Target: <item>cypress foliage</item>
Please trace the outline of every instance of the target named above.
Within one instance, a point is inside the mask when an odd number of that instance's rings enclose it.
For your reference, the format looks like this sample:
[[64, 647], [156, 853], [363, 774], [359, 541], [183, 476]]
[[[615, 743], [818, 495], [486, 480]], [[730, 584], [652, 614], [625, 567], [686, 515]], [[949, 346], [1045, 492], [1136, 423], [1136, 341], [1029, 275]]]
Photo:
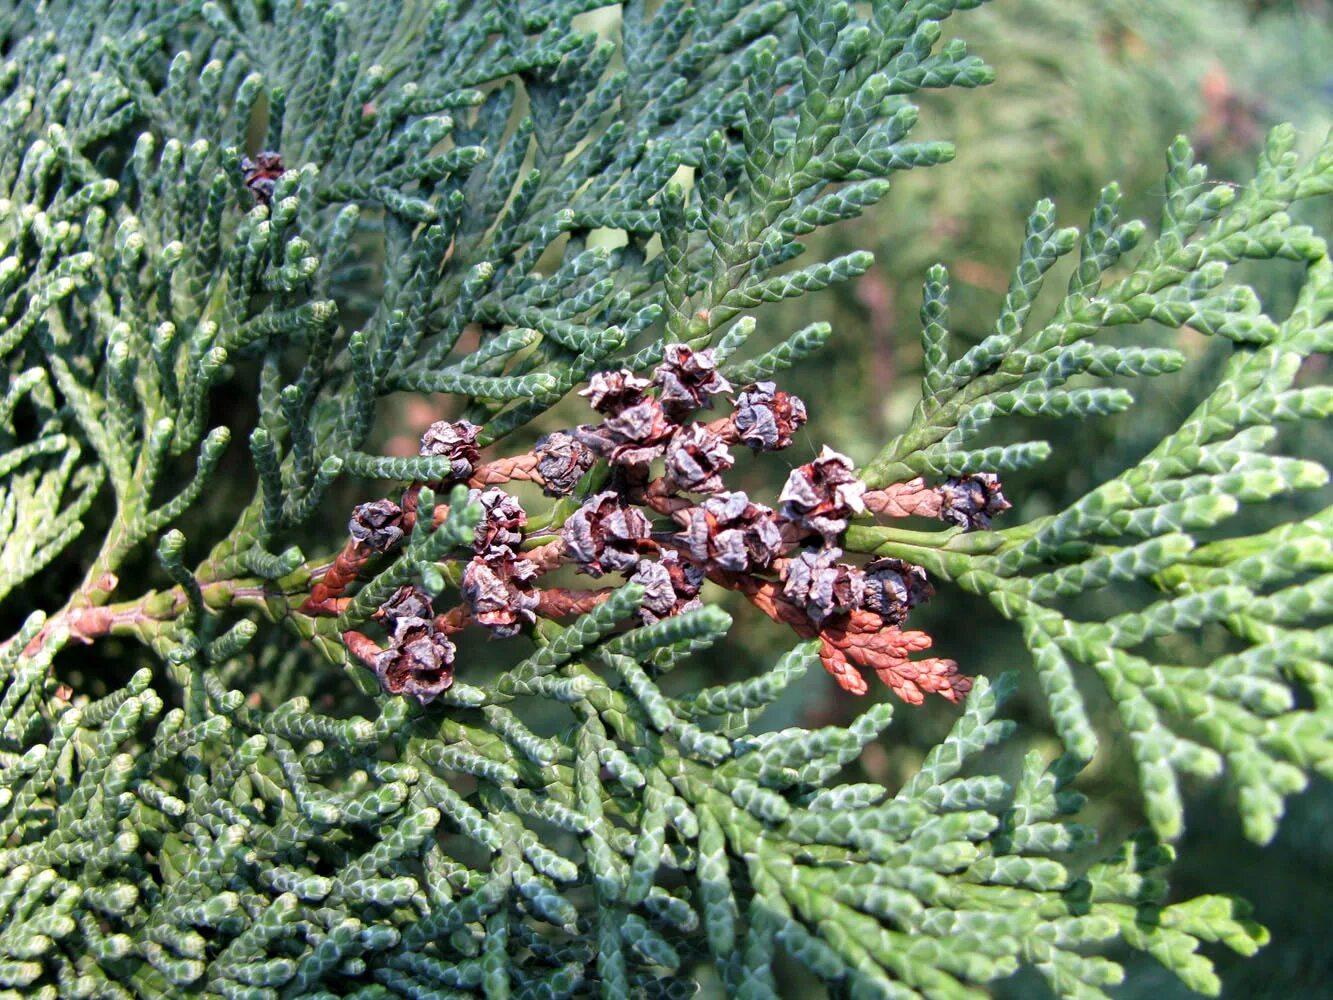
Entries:
[[[1162, 216], [1154, 227], [1120, 217], [1118, 189], [1107, 186], [1083, 230], [1059, 228], [1051, 202], [1034, 207], [994, 327], [965, 350], [951, 343], [948, 271], [932, 268], [922, 297], [922, 396], [909, 427], [861, 469], [830, 447], [794, 469], [781, 496], [753, 499], [726, 483], [741, 451], [786, 448], [811, 411], [779, 381], [829, 340], [828, 324], [760, 330], [753, 311], [866, 274], [868, 252], [812, 260], [800, 240], [883, 200], [895, 175], [951, 160], [948, 143], [913, 140], [918, 90], [987, 85], [992, 71], [943, 30], [980, 0], [786, 0], [630, 5], [610, 40], [585, 25], [594, 2], [54, 2], [0, 4], [0, 353], [10, 377], [0, 401], [0, 599], [16, 630], [0, 647], [0, 992], [5, 997], [684, 997], [707, 972], [735, 997], [777, 997], [784, 955], [848, 998], [975, 997], [1026, 966], [1063, 997], [1102, 997], [1124, 974], [1114, 955], [1142, 951], [1203, 994], [1221, 990], [1202, 944], [1251, 955], [1267, 938], [1239, 900], [1170, 898], [1164, 876], [1184, 827], [1182, 781], [1229, 786], [1249, 839], [1264, 844], [1312, 773], [1333, 777], [1330, 510], [1257, 523], [1244, 508], [1326, 485], [1327, 472], [1279, 431], [1329, 415], [1333, 397], [1303, 363], [1333, 348], [1333, 270], [1323, 238], [1291, 217], [1297, 203], [1333, 192], [1333, 144], [1302, 160], [1289, 127], [1274, 129], [1249, 185], [1212, 184], [1183, 139], [1169, 149]], [[1209, 393], [1149, 453], [1063, 510], [1034, 518], [1000, 476], [1053, 458], [1026, 418], [1090, 419], [1131, 409], [1136, 380], [1181, 369], [1185, 355], [1120, 336], [1146, 324], [1190, 329], [1235, 345]], [[909, 614], [931, 595], [980, 594], [1016, 625], [1033, 657], [1030, 678], [932, 655]], [[737, 630], [703, 583], [739, 594], [791, 635], [791, 650], [754, 677], [681, 692], [663, 678]], [[955, 704], [953, 728], [898, 790], [843, 779], [846, 767], [928, 693]], [[871, 700], [849, 726], [770, 731], [761, 713], [817, 664], [855, 697], [875, 674], [909, 707]], [[1096, 752], [1131, 754], [1150, 829], [1121, 843], [1097, 843], [1077, 782]], [[383, 400], [442, 393], [451, 418], [427, 427], [418, 456], [382, 455], [376, 422]], [[1007, 757], [1004, 697], [1022, 681], [1045, 696], [1061, 750]], [[1261, 261], [1292, 261], [1304, 274], [1294, 308], [1274, 316], [1231, 268]], [[1093, 689], [1114, 705], [1125, 740], [1107, 747], [1087, 703]], [[1090, 618], [1078, 597], [1121, 590], [1124, 609]], [[1226, 652], [1197, 663], [1188, 648], [1225, 631]], [[1063, 294], [1043, 288], [1064, 257], [1075, 263]]]

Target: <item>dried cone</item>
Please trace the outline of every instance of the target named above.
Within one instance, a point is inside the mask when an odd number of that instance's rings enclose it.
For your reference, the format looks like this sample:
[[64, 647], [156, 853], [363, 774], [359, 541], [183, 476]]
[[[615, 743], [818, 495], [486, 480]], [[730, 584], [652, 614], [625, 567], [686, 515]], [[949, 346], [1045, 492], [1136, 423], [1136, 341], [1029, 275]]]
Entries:
[[534, 622], [539, 601], [538, 595], [530, 589], [530, 583], [537, 575], [537, 569], [531, 562], [517, 558], [505, 545], [491, 550], [486, 557], [475, 556], [465, 569], [461, 583], [461, 592], [474, 620], [491, 631], [495, 637], [511, 637], [519, 632], [523, 624]]
[[388, 500], [379, 500], [361, 504], [354, 508], [352, 516], [348, 524], [348, 533], [353, 540], [378, 553], [383, 553], [398, 543], [405, 534], [402, 527], [403, 511], [398, 505]]
[[799, 397], [776, 389], [776, 384], [770, 380], [747, 385], [734, 400], [735, 410], [730, 421], [739, 440], [756, 452], [784, 449], [792, 443], [794, 432], [808, 420], [804, 403]]
[[596, 456], [570, 433], [557, 431], [538, 439], [535, 451], [538, 458], [537, 471], [542, 480], [544, 493], [549, 496], [567, 496], [572, 494], [577, 484], [596, 461]]
[[649, 462], [663, 454], [668, 440], [677, 429], [677, 425], [668, 418], [658, 400], [650, 397], [611, 416], [601, 425], [580, 425], [575, 431], [578, 440], [596, 454], [618, 464], [635, 465]]
[[239, 164], [246, 186], [259, 204], [271, 205], [277, 180], [286, 170], [280, 153], [265, 150], [258, 152], [252, 160], [249, 156], [242, 156]]
[[725, 570], [738, 573], [767, 567], [782, 549], [783, 541], [773, 510], [752, 502], [744, 492], [730, 492], [707, 498], [698, 506], [683, 512], [688, 519], [683, 537], [691, 556], [700, 562], [715, 564]]
[[934, 591], [923, 568], [898, 559], [882, 558], [868, 563], [863, 569], [865, 583], [862, 607], [874, 612], [890, 624], [901, 624], [911, 609], [929, 599]]
[[607, 491], [591, 498], [567, 519], [561, 531], [566, 553], [576, 562], [582, 571], [596, 578], [608, 571], [627, 571], [635, 567], [639, 561], [640, 542], [647, 540], [651, 532], [651, 523], [639, 510], [621, 505], [618, 495], [613, 491]]
[[710, 349], [696, 351], [684, 344], [672, 344], [667, 346], [664, 359], [654, 373], [654, 383], [660, 387], [659, 400], [669, 417], [678, 422], [684, 421], [694, 409], [711, 407], [711, 397], [731, 390], [731, 386], [716, 369], [714, 352]]
[[658, 561], [643, 560], [639, 562], [637, 571], [628, 579], [643, 586], [645, 595], [639, 613], [644, 623], [649, 624], [703, 606], [697, 597], [704, 579], [703, 569], [681, 559], [677, 551], [663, 551]]
[[783, 577], [783, 596], [791, 603], [803, 609], [816, 625], [821, 625], [828, 617], [848, 613], [862, 606], [865, 590], [865, 581], [862, 572], [856, 567], [837, 561], [843, 552], [835, 547], [816, 549], [806, 549], [787, 563]]
[[462, 481], [471, 477], [481, 458], [477, 440], [480, 427], [465, 420], [453, 421], [438, 421], [430, 425], [421, 438], [420, 451], [421, 456], [444, 456], [451, 460], [451, 472], [445, 479], [449, 481]]
[[426, 592], [413, 585], [406, 585], [397, 589], [389, 599], [379, 606], [373, 617], [388, 622], [395, 622], [399, 619], [408, 618], [431, 619], [434, 615], [431, 598]]
[[667, 441], [676, 431], [676, 425], [668, 419], [660, 402], [650, 396], [644, 401], [607, 418], [604, 424], [591, 425], [585, 424], [575, 429], [575, 435], [595, 453], [618, 464], [635, 465], [651, 461], [667, 450]]
[[517, 499], [498, 488], [490, 488], [483, 491], [473, 490], [469, 492], [469, 501], [478, 503], [482, 509], [482, 517], [474, 532], [474, 552], [484, 555], [492, 549], [500, 546], [517, 547], [522, 540], [521, 529], [527, 524], [527, 515]]
[[849, 518], [866, 510], [862, 499], [867, 488], [855, 475], [851, 459], [825, 446], [817, 460], [792, 470], [779, 498], [783, 505], [781, 511], [783, 518], [810, 531], [817, 532], [830, 544], [847, 528]]
[[628, 408], [638, 404], [645, 399], [645, 392], [651, 384], [649, 380], [637, 377], [628, 368], [614, 372], [596, 372], [590, 378], [588, 386], [577, 393], [589, 400], [589, 405], [598, 412], [611, 415], [619, 414]]
[[734, 460], [721, 436], [694, 422], [684, 427], [670, 440], [666, 452], [665, 487], [672, 492], [715, 493], [723, 489], [722, 473], [733, 466]]
[[951, 478], [938, 488], [942, 500], [941, 519], [970, 531], [989, 529], [992, 518], [1010, 509], [1012, 505], [1003, 495], [999, 478], [995, 473], [976, 473], [968, 476]]
[[421, 704], [427, 704], [452, 685], [455, 648], [446, 636], [437, 630], [431, 620], [404, 616], [395, 621], [390, 646], [375, 657], [374, 668], [384, 689], [393, 694], [403, 694], [416, 698]]
[[[910, 659], [932, 644], [929, 635], [898, 628], [912, 608], [933, 594], [924, 570], [900, 559], [876, 559], [861, 568], [838, 561], [843, 552], [833, 544], [852, 516], [870, 509], [893, 516], [933, 514], [973, 531], [1009, 506], [993, 473], [956, 478], [931, 491], [919, 479], [868, 494], [850, 459], [825, 446], [818, 458], [792, 471], [783, 490], [779, 515], [740, 492], [722, 493], [722, 476], [734, 463], [727, 445], [741, 441], [757, 451], [787, 447], [807, 416], [803, 402], [766, 381], [746, 386], [737, 396], [733, 415], [706, 425], [680, 422], [730, 387], [716, 369], [713, 353], [675, 344], [655, 373], [659, 396], [646, 395], [651, 383], [626, 370], [597, 374], [583, 394], [606, 419], [603, 424], [549, 435], [515, 464], [491, 463], [493, 474], [476, 477], [470, 497], [484, 512], [473, 538], [475, 554], [462, 574], [462, 604], [434, 618], [429, 595], [415, 587], [401, 587], [374, 615], [392, 632], [388, 649], [358, 632], [343, 633], [349, 649], [373, 666], [385, 689], [429, 702], [452, 684], [455, 650], [447, 635], [475, 621], [499, 637], [513, 636], [538, 617], [584, 613], [613, 591], [535, 590], [533, 580], [569, 559], [591, 577], [621, 571], [645, 590], [639, 616], [650, 624], [700, 606], [698, 595], [705, 577], [744, 594], [764, 612], [805, 638], [819, 638], [824, 666], [849, 691], [865, 693], [863, 670], [873, 671], [903, 699], [918, 705], [929, 692], [957, 702], [972, 686], [950, 659]], [[493, 484], [522, 473], [541, 482], [548, 495], [570, 495], [597, 455], [612, 460], [611, 489], [589, 499], [564, 522], [559, 538], [529, 553], [517, 552], [528, 518], [520, 502]], [[354, 580], [356, 566], [398, 543], [410, 528], [418, 482], [400, 508], [388, 500], [360, 505], [353, 514], [343, 576]], [[478, 427], [466, 421], [438, 421], [422, 437], [421, 454], [449, 458], [449, 480], [467, 481], [479, 468]], [[633, 504], [646, 504], [676, 518], [684, 530], [661, 550], [648, 520]], [[787, 559], [781, 557], [814, 534], [824, 541]], [[665, 454], [665, 474], [653, 481], [649, 461]], [[696, 505], [676, 493], [715, 493]]]

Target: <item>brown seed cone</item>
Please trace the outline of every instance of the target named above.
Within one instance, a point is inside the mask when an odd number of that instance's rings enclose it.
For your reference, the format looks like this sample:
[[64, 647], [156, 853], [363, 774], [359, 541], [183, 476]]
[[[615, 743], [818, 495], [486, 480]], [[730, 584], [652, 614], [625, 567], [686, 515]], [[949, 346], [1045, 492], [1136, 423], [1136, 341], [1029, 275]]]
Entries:
[[616, 464], [635, 465], [649, 462], [662, 455], [670, 438], [677, 430], [677, 423], [669, 418], [657, 398], [647, 397], [640, 402], [610, 416], [601, 425], [581, 425], [573, 431], [579, 442], [596, 454]]
[[609, 571], [625, 571], [637, 566], [639, 555], [650, 538], [651, 524], [641, 511], [633, 507], [623, 506], [615, 491], [606, 491], [588, 500], [566, 520], [561, 533], [567, 555], [588, 575], [598, 577]]
[[756, 452], [784, 449], [792, 443], [794, 433], [808, 420], [804, 402], [797, 396], [778, 390], [773, 381], [762, 381], [745, 386], [734, 400], [735, 411], [730, 419], [737, 438]]
[[405, 585], [398, 588], [390, 598], [378, 607], [371, 617], [378, 621], [388, 622], [391, 628], [393, 622], [403, 617], [432, 618], [433, 613], [431, 596], [423, 590], [413, 585]]
[[716, 369], [715, 353], [712, 349], [694, 350], [686, 345], [677, 343], [666, 346], [664, 360], [654, 372], [654, 383], [660, 387], [659, 400], [669, 416], [677, 422], [684, 420], [692, 410], [711, 406], [711, 397], [731, 390], [731, 385]]
[[928, 600], [935, 593], [924, 568], [894, 558], [879, 558], [864, 565], [864, 608], [877, 614], [890, 624], [900, 624], [912, 608]]
[[722, 474], [732, 467], [734, 460], [722, 438], [713, 434], [700, 424], [692, 423], [681, 428], [668, 443], [665, 455], [665, 487], [672, 492], [717, 493], [723, 489]]
[[555, 431], [539, 439], [533, 452], [537, 462], [535, 474], [546, 495], [558, 497], [571, 495], [584, 475], [596, 463], [596, 456], [570, 432]]
[[365, 544], [371, 551], [383, 553], [396, 545], [404, 536], [402, 525], [402, 509], [390, 500], [383, 499], [360, 504], [355, 507], [347, 527], [351, 540]]
[[[724, 570], [739, 572], [765, 567], [789, 547], [780, 524], [769, 507], [751, 502], [745, 492], [731, 492], [709, 497], [697, 506], [683, 512], [677, 520], [685, 530], [679, 540], [688, 546], [689, 554], [701, 563], [714, 563]], [[801, 533], [793, 531], [790, 545], [795, 545]]]
[[701, 607], [698, 596], [704, 577], [704, 571], [700, 566], [682, 559], [676, 550], [665, 550], [660, 553], [658, 560], [641, 560], [635, 573], [629, 577], [630, 582], [641, 584], [644, 589], [644, 598], [638, 614], [646, 624], [652, 624], [662, 619]]
[[648, 380], [636, 376], [628, 368], [611, 372], [594, 372], [589, 379], [588, 386], [577, 393], [589, 400], [589, 405], [597, 412], [614, 415], [640, 403], [645, 397], [645, 391], [652, 383]]
[[257, 153], [253, 159], [248, 156], [241, 156], [239, 167], [247, 187], [258, 202], [267, 205], [271, 204], [277, 180], [285, 170], [283, 159], [278, 152], [265, 150]]
[[497, 637], [506, 638], [517, 634], [523, 624], [534, 622], [538, 598], [529, 586], [537, 571], [530, 562], [516, 558], [508, 546], [496, 546], [488, 551], [486, 556], [476, 555], [465, 568], [461, 582], [461, 592], [470, 609], [473, 620], [487, 628]]
[[926, 485], [924, 479], [917, 478], [904, 483], [891, 485], [882, 489], [868, 490], [863, 497], [866, 509], [873, 513], [895, 518], [914, 516], [929, 518], [939, 518], [943, 500], [939, 491]]
[[783, 518], [809, 531], [818, 533], [830, 544], [847, 527], [849, 518], [864, 511], [863, 496], [867, 487], [855, 476], [853, 462], [848, 458], [825, 445], [818, 459], [792, 470], [779, 498], [782, 503], [781, 514]]
[[865, 577], [861, 570], [854, 566], [836, 561], [843, 554], [839, 548], [804, 549], [782, 567], [783, 593], [787, 600], [803, 609], [818, 626], [830, 618], [840, 616], [860, 607], [865, 595]]
[[989, 529], [992, 518], [1010, 509], [1012, 505], [1003, 495], [1001, 482], [997, 474], [982, 472], [949, 479], [938, 488], [942, 501], [941, 519], [963, 528], [967, 532]]
[[480, 460], [477, 438], [480, 427], [466, 420], [450, 421], [441, 420], [431, 424], [423, 434], [419, 448], [421, 456], [436, 457], [447, 457], [451, 463], [451, 472], [447, 479], [452, 482], [461, 482], [472, 476]]
[[397, 619], [390, 644], [376, 656], [374, 666], [383, 688], [390, 693], [414, 696], [420, 703], [427, 704], [452, 685], [455, 648], [447, 636], [436, 628], [431, 620], [410, 617]]
[[496, 487], [491, 487], [484, 490], [470, 490], [469, 501], [480, 505], [483, 515], [474, 532], [474, 551], [480, 555], [485, 555], [494, 549], [503, 546], [514, 548], [522, 542], [522, 529], [527, 525], [527, 514], [516, 498]]

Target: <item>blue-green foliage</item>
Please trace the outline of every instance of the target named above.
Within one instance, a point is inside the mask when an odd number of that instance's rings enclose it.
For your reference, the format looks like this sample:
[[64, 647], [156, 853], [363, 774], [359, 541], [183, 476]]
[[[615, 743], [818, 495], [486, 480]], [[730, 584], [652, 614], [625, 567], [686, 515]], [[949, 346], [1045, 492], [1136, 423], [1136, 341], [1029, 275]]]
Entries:
[[[1125, 409], [1133, 399], [1123, 387], [1099, 387], [1085, 376], [1142, 376], [1166, 373], [1186, 363], [1180, 352], [1089, 343], [1095, 333], [1148, 321], [1225, 337], [1242, 346], [1228, 361], [1214, 390], [1140, 461], [1057, 514], [983, 539], [956, 539], [969, 554], [952, 557], [947, 543], [927, 556], [901, 536], [879, 550], [917, 560], [990, 600], [1006, 617], [1020, 623], [1061, 741], [1080, 759], [1091, 760], [1098, 743], [1074, 675], [1075, 664], [1091, 668], [1115, 701], [1139, 770], [1146, 814], [1159, 835], [1173, 840], [1183, 829], [1182, 775], [1213, 779], [1224, 771], [1238, 789], [1247, 836], [1262, 843], [1273, 837], [1285, 797], [1304, 788], [1308, 770], [1333, 777], [1333, 743], [1328, 738], [1330, 637], [1327, 625], [1333, 556], [1330, 511], [1254, 534], [1244, 525], [1222, 536], [1243, 506], [1326, 485], [1329, 473], [1317, 462], [1268, 452], [1282, 426], [1333, 413], [1333, 394], [1327, 386], [1298, 382], [1302, 361], [1332, 348], [1333, 273], [1324, 240], [1285, 213], [1295, 200], [1333, 192], [1329, 145], [1308, 165], [1297, 161], [1293, 130], [1281, 126], [1271, 133], [1253, 184], [1211, 186], [1183, 140], [1170, 149], [1161, 234], [1123, 277], [1103, 287], [1106, 271], [1143, 237], [1143, 225], [1117, 221], [1115, 187], [1106, 189], [1084, 235], [1054, 229], [1049, 203], [1037, 207], [995, 332], [949, 364], [947, 354], [947, 286], [943, 268], [930, 273], [923, 310], [928, 364], [914, 428], [887, 446], [866, 473], [872, 483], [909, 475], [1032, 464], [1051, 450], [1039, 441], [968, 451], [960, 447], [997, 416], [1091, 416]], [[1270, 319], [1249, 287], [1223, 285], [1229, 267], [1242, 260], [1294, 260], [1306, 268], [1300, 295], [1286, 318]], [[1143, 578], [1159, 586], [1156, 599], [1103, 621], [1074, 621], [1059, 601]], [[1222, 621], [1244, 647], [1205, 666], [1171, 661], [1152, 641], [1190, 635]], [[1053, 318], [1043, 325], [1023, 323], [1047, 268], [1078, 244], [1079, 262]], [[862, 543], [874, 546], [876, 529], [866, 529]]]
[[[951, 732], [898, 792], [839, 776], [890, 725], [890, 706], [873, 703], [848, 727], [756, 733], [758, 715], [818, 659], [805, 643], [753, 678], [670, 697], [658, 679], [688, 654], [725, 641], [731, 618], [711, 606], [624, 632], [644, 594], [630, 584], [563, 629], [543, 622], [530, 655], [499, 675], [476, 661], [428, 708], [385, 694], [340, 640], [404, 581], [451, 587], [449, 551], [466, 544], [476, 513], [457, 492], [441, 529], [425, 531], [435, 497], [423, 493], [418, 533], [368, 580], [337, 621], [296, 610], [344, 537], [337, 530], [311, 560], [292, 547], [341, 478], [431, 480], [440, 459], [383, 457], [367, 449], [380, 400], [402, 392], [453, 393], [490, 444], [531, 423], [599, 368], [654, 366], [671, 340], [715, 346], [737, 384], [793, 366], [828, 340], [827, 325], [780, 332], [746, 354], [754, 309], [864, 274], [869, 254], [807, 262], [799, 238], [876, 204], [895, 172], [950, 160], [946, 143], [912, 141], [914, 90], [989, 83], [988, 67], [942, 35], [941, 22], [979, 0], [788, 1], [632, 4], [608, 40], [579, 20], [596, 2], [104, 2], [0, 3], [0, 356], [10, 377], [0, 404], [0, 599], [21, 627], [0, 651], [0, 996], [39, 997], [606, 997], [687, 995], [703, 962], [735, 997], [777, 996], [776, 956], [787, 954], [846, 997], [984, 997], [985, 984], [1032, 966], [1060, 996], [1099, 997], [1122, 976], [1110, 945], [1147, 952], [1201, 992], [1219, 990], [1201, 941], [1251, 953], [1265, 937], [1235, 901], [1208, 896], [1168, 905], [1161, 870], [1182, 824], [1178, 776], [1230, 774], [1252, 839], [1271, 837], [1285, 797], [1329, 764], [1330, 516], [1326, 513], [1243, 537], [1218, 533], [1239, 506], [1325, 483], [1319, 464], [1266, 453], [1277, 424], [1328, 415], [1330, 391], [1294, 381], [1302, 359], [1329, 349], [1333, 290], [1324, 242], [1285, 214], [1291, 202], [1333, 191], [1333, 152], [1298, 164], [1287, 131], [1275, 131], [1253, 187], [1209, 186], [1184, 145], [1172, 149], [1160, 237], [1126, 265], [1145, 227], [1119, 221], [1110, 188], [1081, 236], [1038, 205], [993, 333], [964, 352], [950, 351], [945, 271], [931, 271], [924, 296], [924, 397], [911, 427], [863, 472], [871, 485], [1042, 461], [1040, 442], [979, 447], [972, 437], [1001, 416], [1092, 417], [1132, 405], [1118, 377], [1162, 374], [1185, 363], [1179, 353], [1095, 339], [1107, 329], [1152, 321], [1227, 337], [1238, 347], [1215, 392], [1143, 461], [1061, 513], [989, 535], [854, 526], [847, 548], [908, 557], [949, 585], [986, 595], [1023, 629], [1065, 753], [1052, 761], [1033, 751], [1011, 775], [988, 753], [1009, 731], [996, 714], [1011, 679], [977, 681]], [[1071, 784], [1097, 747], [1078, 678], [1101, 680], [1128, 730], [1154, 835], [1096, 849]], [[149, 664], [104, 698], [60, 691], [53, 670], [113, 636]], [[1306, 267], [1304, 291], [1290, 316], [1269, 317], [1249, 290], [1225, 283], [1232, 262], [1278, 257]], [[299, 672], [346, 673], [366, 694], [367, 718], [270, 696]], [[189, 528], [227, 457], [256, 471], [253, 496], [220, 532]], [[1162, 595], [1108, 621], [1076, 622], [1058, 599], [1146, 578]], [[1238, 650], [1207, 666], [1169, 663], [1151, 642], [1214, 623], [1231, 628]], [[287, 167], [266, 205], [247, 190], [239, 159], [260, 149], [279, 151]], [[1030, 311], [1052, 266], [1077, 249], [1079, 264], [1054, 317], [1034, 325]], [[83, 576], [48, 605], [45, 569]], [[535, 733], [533, 706], [564, 721]], [[245, 406], [217, 413], [220, 387]]]

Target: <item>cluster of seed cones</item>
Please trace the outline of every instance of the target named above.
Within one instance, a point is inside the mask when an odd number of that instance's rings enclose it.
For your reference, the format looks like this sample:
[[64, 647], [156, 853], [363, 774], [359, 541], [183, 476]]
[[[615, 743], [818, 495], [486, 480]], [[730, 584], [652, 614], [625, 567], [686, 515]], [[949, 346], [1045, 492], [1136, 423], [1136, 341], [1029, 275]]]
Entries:
[[[401, 589], [375, 613], [387, 636], [383, 646], [358, 631], [343, 634], [349, 649], [375, 670], [386, 690], [428, 702], [453, 683], [454, 647], [449, 637], [470, 624], [499, 637], [512, 637], [541, 617], [556, 618], [587, 612], [611, 591], [538, 586], [547, 572], [567, 563], [594, 579], [613, 573], [643, 586], [645, 597], [638, 615], [648, 624], [697, 608], [704, 580], [745, 595], [757, 608], [803, 637], [819, 639], [823, 664], [843, 688], [861, 694], [868, 688], [861, 670], [873, 672], [910, 704], [933, 692], [957, 702], [971, 687], [952, 659], [910, 659], [932, 645], [929, 635], [901, 628], [910, 611], [934, 592], [923, 569], [901, 560], [880, 557], [860, 565], [845, 561], [839, 543], [852, 517], [867, 514], [934, 517], [971, 530], [989, 527], [990, 518], [1008, 508], [996, 476], [984, 473], [950, 480], [933, 488], [918, 480], [871, 492], [856, 475], [852, 460], [826, 446], [817, 458], [792, 470], [774, 509], [725, 487], [737, 444], [758, 452], [786, 448], [808, 416], [802, 400], [765, 381], [734, 389], [717, 369], [712, 351], [670, 344], [651, 380], [626, 370], [595, 374], [582, 393], [603, 421], [548, 435], [529, 454], [482, 464], [474, 424], [438, 421], [422, 437], [421, 454], [448, 459], [449, 476], [435, 485], [468, 484], [482, 514], [461, 579], [461, 603], [437, 615], [427, 594], [412, 585]], [[398, 504], [384, 499], [357, 506], [349, 525], [350, 541], [303, 606], [306, 613], [335, 613], [346, 604], [342, 594], [373, 555], [394, 549], [416, 522], [416, 496], [423, 484], [413, 484]], [[538, 483], [549, 497], [568, 497], [583, 489], [582, 504], [559, 525], [528, 534], [526, 510], [500, 486], [516, 479]], [[723, 395], [731, 401], [730, 415], [704, 423], [691, 418]]]

